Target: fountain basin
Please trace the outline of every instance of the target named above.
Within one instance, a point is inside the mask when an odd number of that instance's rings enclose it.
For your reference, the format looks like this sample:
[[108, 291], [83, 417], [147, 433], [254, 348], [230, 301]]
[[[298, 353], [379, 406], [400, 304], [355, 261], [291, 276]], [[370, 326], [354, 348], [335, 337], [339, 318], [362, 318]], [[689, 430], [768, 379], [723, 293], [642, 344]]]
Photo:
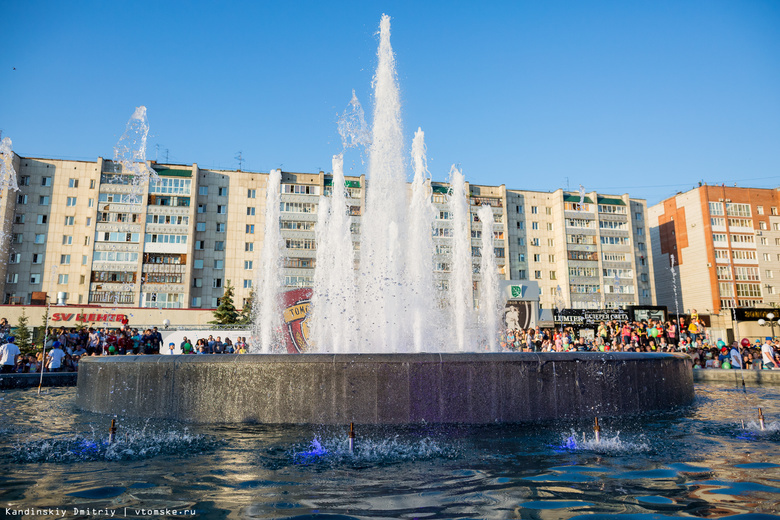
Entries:
[[118, 356], [85, 358], [80, 362], [76, 406], [87, 411], [133, 417], [165, 418], [198, 423], [274, 423], [345, 424], [468, 423], [473, 424], [632, 414], [690, 404], [694, 397], [691, 357], [680, 354], [597, 353], [460, 353], [424, 354], [284, 354], [181, 356]]

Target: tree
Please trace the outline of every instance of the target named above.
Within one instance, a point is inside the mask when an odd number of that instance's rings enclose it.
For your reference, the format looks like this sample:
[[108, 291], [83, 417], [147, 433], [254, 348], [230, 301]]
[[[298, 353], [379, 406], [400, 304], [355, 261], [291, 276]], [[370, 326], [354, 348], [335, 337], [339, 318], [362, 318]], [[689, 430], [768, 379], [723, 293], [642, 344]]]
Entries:
[[22, 353], [28, 354], [32, 350], [31, 346], [31, 332], [28, 323], [28, 318], [23, 308], [22, 313], [19, 317], [17, 325], [13, 333], [15, 337], [15, 343]]
[[215, 319], [209, 323], [225, 325], [236, 324], [238, 320], [238, 313], [235, 308], [233, 300], [234, 294], [234, 289], [229, 280], [226, 280], [225, 289], [218, 308], [213, 311], [214, 317]]
[[254, 321], [255, 314], [254, 311], [254, 307], [255, 293], [253, 288], [249, 296], [244, 303], [241, 313], [238, 320], [238, 324], [245, 325], [251, 325]]
[[39, 346], [44, 344], [44, 337], [48, 321], [49, 315], [49, 309], [47, 305], [45, 311], [42, 317], [42, 323], [40, 327], [35, 327], [34, 332], [33, 343]]

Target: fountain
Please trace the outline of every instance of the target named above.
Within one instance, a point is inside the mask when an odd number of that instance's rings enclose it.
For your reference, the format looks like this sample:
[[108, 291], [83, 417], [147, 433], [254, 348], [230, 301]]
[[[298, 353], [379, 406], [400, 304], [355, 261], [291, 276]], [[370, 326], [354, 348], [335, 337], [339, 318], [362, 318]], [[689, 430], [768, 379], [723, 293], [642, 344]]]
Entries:
[[[419, 130], [411, 147], [415, 173], [410, 195], [407, 186], [395, 59], [390, 42], [389, 16], [381, 20], [373, 125], [371, 134], [365, 212], [362, 220], [359, 267], [356, 271], [344, 190], [343, 156], [333, 158], [333, 194], [319, 201], [317, 270], [310, 300], [279, 309], [281, 242], [279, 226], [281, 171], [269, 174], [260, 291], [260, 315], [256, 333], [258, 354], [209, 356], [130, 356], [84, 359], [80, 365], [77, 405], [86, 410], [139, 417], [166, 418], [197, 422], [240, 422], [329, 424], [480, 423], [622, 415], [688, 404], [694, 397], [690, 358], [684, 355], [619, 353], [527, 353], [497, 352], [498, 278], [492, 244], [494, 219], [491, 206], [480, 208], [477, 215], [482, 223], [480, 313], [474, 312], [471, 218], [465, 176], [456, 166], [451, 169], [448, 214], [452, 226], [443, 229], [451, 244], [446, 262], [452, 270], [445, 309], [437, 308], [431, 272], [435, 252], [430, 232], [433, 212], [426, 174], [424, 135]], [[297, 338], [310, 329], [316, 351], [298, 355], [285, 354], [279, 331], [284, 327]]]

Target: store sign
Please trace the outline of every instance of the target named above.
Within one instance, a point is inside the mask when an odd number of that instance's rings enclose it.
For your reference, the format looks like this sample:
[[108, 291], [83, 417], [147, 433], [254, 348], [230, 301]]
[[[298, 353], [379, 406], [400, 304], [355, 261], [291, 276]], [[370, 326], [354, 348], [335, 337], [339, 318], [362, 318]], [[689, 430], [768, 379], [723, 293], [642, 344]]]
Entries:
[[554, 310], [554, 318], [556, 323], [559, 324], [581, 327], [597, 327], [602, 321], [607, 322], [612, 320], [621, 321], [629, 321], [629, 313], [625, 310], [619, 309], [599, 310], [577, 309], [564, 309], [561, 311]]
[[[739, 321], [757, 321], [760, 319], [768, 320], [770, 319], [766, 316], [771, 313], [774, 315], [773, 319], [777, 320], [780, 315], [780, 309], [761, 309], [739, 308], [735, 309], [736, 319]], [[723, 312], [729, 312], [725, 308]]]
[[56, 322], [63, 321], [72, 321], [72, 320], [84, 322], [117, 322], [124, 323], [127, 319], [126, 315], [122, 314], [106, 314], [96, 313], [92, 314], [78, 313], [52, 313], [52, 321]]

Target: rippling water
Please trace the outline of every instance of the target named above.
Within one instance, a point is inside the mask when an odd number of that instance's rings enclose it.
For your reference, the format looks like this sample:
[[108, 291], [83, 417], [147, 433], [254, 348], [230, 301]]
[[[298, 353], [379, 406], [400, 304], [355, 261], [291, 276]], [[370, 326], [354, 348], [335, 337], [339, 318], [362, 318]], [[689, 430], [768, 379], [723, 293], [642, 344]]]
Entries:
[[[479, 518], [566, 519], [570, 518], [653, 519], [672, 517], [738, 517], [742, 519], [779, 518], [780, 492], [780, 390], [770, 387], [742, 389], [699, 385], [694, 405], [674, 411], [619, 419], [602, 418], [601, 442], [595, 442], [590, 422], [572, 422], [479, 426], [358, 427], [354, 453], [349, 451], [346, 428], [307, 426], [198, 426], [117, 418], [118, 430], [114, 444], [107, 443], [111, 417], [80, 412], [73, 407], [75, 389], [50, 389], [41, 397], [32, 389], [0, 392], [0, 516], [9, 514], [5, 509], [30, 513], [25, 518], [47, 518], [45, 508], [58, 509], [68, 517], [93, 518], [151, 518], [175, 511], [188, 518]], [[757, 407], [763, 408], [767, 428], [762, 431], [757, 423]]]

